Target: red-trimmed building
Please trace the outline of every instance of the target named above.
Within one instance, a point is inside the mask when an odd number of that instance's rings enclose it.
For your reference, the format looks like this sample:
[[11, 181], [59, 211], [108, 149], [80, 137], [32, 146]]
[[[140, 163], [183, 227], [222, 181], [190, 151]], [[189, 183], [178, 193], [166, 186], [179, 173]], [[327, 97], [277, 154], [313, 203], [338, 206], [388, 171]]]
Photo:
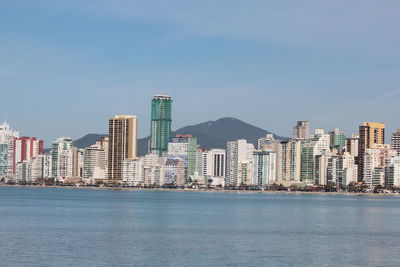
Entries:
[[40, 140], [35, 137], [17, 137], [19, 138], [14, 138], [14, 152], [13, 169], [13, 173], [17, 172], [16, 171], [16, 164], [30, 159], [37, 156], [38, 155], [43, 155], [44, 153], [44, 141]]

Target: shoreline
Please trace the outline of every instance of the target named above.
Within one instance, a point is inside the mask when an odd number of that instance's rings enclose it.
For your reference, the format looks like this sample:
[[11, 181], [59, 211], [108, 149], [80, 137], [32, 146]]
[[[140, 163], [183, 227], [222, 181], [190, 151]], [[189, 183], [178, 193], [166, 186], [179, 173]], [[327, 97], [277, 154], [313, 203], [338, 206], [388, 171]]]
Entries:
[[331, 195], [354, 196], [363, 196], [386, 197], [400, 197], [400, 194], [392, 193], [374, 193], [340, 192], [322, 192], [318, 191], [314, 192], [310, 191], [270, 191], [234, 190], [230, 190], [200, 189], [179, 189], [157, 188], [135, 188], [113, 187], [104, 187], [82, 186], [54, 186], [32, 185], [16, 185], [0, 184], [0, 187], [28, 188], [50, 188], [59, 189], [82, 189], [101, 190], [124, 191], [143, 191], [166, 192], [170, 191], [175, 192], [197, 192], [220, 193], [225, 193], [248, 194], [274, 194], [297, 195], [301, 194], [318, 195]]

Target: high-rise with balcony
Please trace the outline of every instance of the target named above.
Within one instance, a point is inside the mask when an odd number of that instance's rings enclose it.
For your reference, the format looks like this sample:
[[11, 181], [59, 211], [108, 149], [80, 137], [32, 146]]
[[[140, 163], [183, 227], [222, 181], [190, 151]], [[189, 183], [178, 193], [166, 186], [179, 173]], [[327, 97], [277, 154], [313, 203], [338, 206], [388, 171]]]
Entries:
[[398, 129], [392, 134], [391, 141], [392, 149], [396, 150], [398, 155], [400, 156], [400, 129]]
[[296, 125], [293, 129], [293, 138], [296, 139], [308, 139], [310, 135], [310, 122], [308, 121], [298, 121]]
[[72, 149], [73, 145], [72, 139], [67, 137], [59, 138], [52, 143], [51, 155], [52, 169], [51, 173], [52, 177], [57, 180], [61, 178], [72, 177], [73, 167], [73, 153]]
[[335, 130], [329, 132], [330, 138], [330, 144], [331, 148], [333, 148], [337, 150], [341, 150], [344, 148], [345, 148], [346, 143], [346, 139], [345, 134], [344, 132], [337, 128], [333, 129]]
[[137, 117], [134, 115], [119, 115], [109, 120], [109, 141], [108, 164], [108, 179], [115, 182], [119, 182], [122, 181], [123, 167], [123, 161], [127, 159], [132, 159], [137, 157]]
[[167, 155], [169, 138], [170, 138], [172, 118], [171, 114], [172, 106], [172, 97], [165, 95], [155, 95], [152, 101], [151, 116], [151, 129], [149, 145], [149, 152], [153, 154], [157, 154], [159, 156], [163, 156]]
[[226, 182], [226, 186], [232, 186], [234, 187], [246, 184], [247, 180], [251, 178], [252, 165], [253, 157], [254, 145], [246, 142], [248, 141], [244, 139], [240, 139], [240, 140], [228, 142], [227, 145], [227, 157]]
[[358, 182], [362, 182], [364, 178], [364, 156], [366, 149], [373, 149], [379, 147], [379, 145], [383, 145], [385, 141], [385, 124], [377, 122], [364, 122], [359, 128], [359, 142], [358, 161], [357, 159], [358, 167]]
[[197, 138], [190, 135], [177, 135], [171, 138], [168, 147], [168, 159], [180, 159], [184, 161], [185, 165], [185, 181], [189, 181], [190, 177], [194, 175], [196, 167], [196, 162], [197, 146], [198, 148], [197, 142]]

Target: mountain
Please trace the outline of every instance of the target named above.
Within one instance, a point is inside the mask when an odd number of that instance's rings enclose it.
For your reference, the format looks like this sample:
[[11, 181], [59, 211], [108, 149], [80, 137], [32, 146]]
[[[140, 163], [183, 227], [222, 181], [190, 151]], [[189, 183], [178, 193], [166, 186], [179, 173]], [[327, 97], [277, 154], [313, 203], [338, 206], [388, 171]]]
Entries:
[[96, 141], [100, 140], [105, 136], [107, 136], [107, 134], [88, 134], [83, 137], [79, 139], [74, 141], [74, 145], [78, 147], [79, 148], [85, 148], [90, 146], [96, 143]]
[[[184, 127], [176, 131], [172, 132], [172, 136], [179, 134], [190, 134], [197, 137], [198, 144], [206, 148], [226, 148], [227, 141], [234, 141], [242, 138], [248, 140], [248, 142], [253, 143], [257, 148], [258, 139], [265, 136], [271, 132], [265, 130], [246, 123], [238, 119], [228, 117], [226, 118], [222, 118], [215, 121], [210, 121], [190, 126]], [[88, 147], [106, 135], [98, 134], [89, 134], [75, 141], [74, 143], [77, 147], [82, 148]], [[141, 156], [147, 154], [149, 137], [138, 139], [138, 154]], [[283, 139], [283, 138], [274, 134], [275, 139]]]

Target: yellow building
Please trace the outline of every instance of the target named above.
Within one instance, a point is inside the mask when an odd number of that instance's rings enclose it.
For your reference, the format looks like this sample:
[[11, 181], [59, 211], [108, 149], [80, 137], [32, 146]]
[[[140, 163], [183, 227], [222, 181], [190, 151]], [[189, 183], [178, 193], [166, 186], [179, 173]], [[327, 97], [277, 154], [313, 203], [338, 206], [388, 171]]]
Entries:
[[385, 124], [377, 122], [364, 122], [359, 128], [359, 139], [358, 172], [358, 181], [362, 183], [364, 176], [364, 155], [366, 149], [370, 149], [377, 148], [385, 143]]
[[109, 120], [109, 130], [108, 173], [108, 180], [122, 180], [123, 166], [123, 161], [127, 159], [132, 159], [137, 157], [137, 117], [134, 115], [119, 115]]

